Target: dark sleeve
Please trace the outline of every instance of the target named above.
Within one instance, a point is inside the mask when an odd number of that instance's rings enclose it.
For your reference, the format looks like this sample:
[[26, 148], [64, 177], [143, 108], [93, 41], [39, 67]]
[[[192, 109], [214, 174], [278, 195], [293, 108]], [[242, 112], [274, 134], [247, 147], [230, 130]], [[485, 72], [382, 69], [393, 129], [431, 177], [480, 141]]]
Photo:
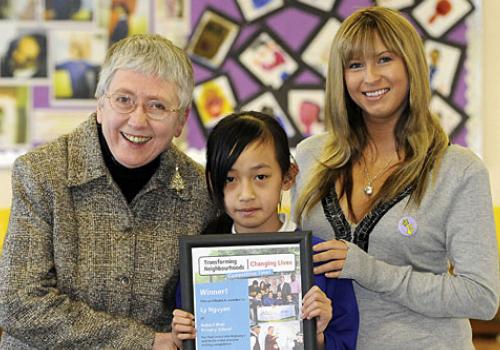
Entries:
[[[325, 338], [325, 350], [345, 350], [356, 349], [356, 344], [359, 327], [359, 314], [357, 302], [355, 296], [352, 280], [348, 279], [334, 279], [326, 278], [323, 273], [314, 277], [315, 282], [326, 294], [332, 300], [333, 310], [333, 317], [324, 332]], [[313, 236], [313, 245], [321, 241]]]
[[208, 223], [207, 227], [203, 230], [202, 234], [217, 234], [230, 233], [233, 223], [232, 219], [225, 213], [223, 213], [217, 217], [212, 221]]
[[175, 308], [182, 308], [182, 301], [180, 283], [179, 279], [178, 278], [176, 285], [175, 303]]

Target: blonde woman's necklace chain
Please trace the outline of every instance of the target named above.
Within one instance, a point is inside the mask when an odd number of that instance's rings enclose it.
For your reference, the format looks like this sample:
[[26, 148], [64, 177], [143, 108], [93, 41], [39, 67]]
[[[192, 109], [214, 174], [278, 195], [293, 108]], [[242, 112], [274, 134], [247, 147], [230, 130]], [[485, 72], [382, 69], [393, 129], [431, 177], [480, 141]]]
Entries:
[[364, 173], [366, 181], [366, 183], [363, 188], [363, 192], [368, 196], [372, 195], [374, 191], [374, 183], [376, 179], [386, 172], [390, 165], [392, 161], [393, 160], [389, 159], [383, 168], [377, 173], [372, 177], [369, 173], [368, 171], [366, 159], [362, 156], [364, 167]]

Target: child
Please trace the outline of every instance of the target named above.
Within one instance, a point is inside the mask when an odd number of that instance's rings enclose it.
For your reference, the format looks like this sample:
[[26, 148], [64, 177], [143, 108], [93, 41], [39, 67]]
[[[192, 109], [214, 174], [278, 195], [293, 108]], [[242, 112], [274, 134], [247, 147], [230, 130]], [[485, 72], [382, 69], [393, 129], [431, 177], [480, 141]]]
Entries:
[[[208, 139], [206, 177], [208, 188], [212, 198], [223, 214], [204, 233], [250, 233], [295, 231], [297, 226], [285, 215], [277, 213], [277, 209], [280, 204], [282, 191], [288, 190], [293, 184], [297, 169], [295, 165], [291, 163], [287, 135], [275, 119], [263, 113], [249, 111], [230, 115], [222, 119], [214, 128]], [[316, 317], [318, 349], [355, 349], [359, 317], [351, 280], [329, 279], [319, 274], [315, 279], [315, 285], [303, 297], [303, 317], [308, 319]], [[180, 347], [183, 339], [195, 339], [194, 315], [176, 308], [172, 324], [172, 333], [175, 343]], [[312, 243], [319, 243], [319, 239], [314, 238]], [[335, 303], [333, 312], [330, 299]]]

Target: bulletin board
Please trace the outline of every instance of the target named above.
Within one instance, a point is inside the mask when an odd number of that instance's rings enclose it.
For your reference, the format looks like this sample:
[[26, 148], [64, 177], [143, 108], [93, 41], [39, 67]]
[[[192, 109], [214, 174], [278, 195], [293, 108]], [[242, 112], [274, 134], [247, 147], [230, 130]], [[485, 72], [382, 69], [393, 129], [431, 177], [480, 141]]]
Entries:
[[196, 84], [193, 97], [193, 106], [182, 145], [187, 151], [203, 150], [208, 132], [224, 115], [236, 110], [251, 109], [263, 111], [274, 115], [286, 131], [292, 147], [305, 137], [323, 131], [325, 77], [330, 43], [342, 20], [358, 8], [376, 4], [401, 10], [422, 36], [429, 65], [432, 92], [431, 109], [439, 116], [452, 141], [481, 153], [480, 86], [481, 41], [480, 0], [168, 0], [7, 0], [0, 2], [0, 145], [0, 166], [10, 166], [15, 157], [76, 127], [95, 109], [94, 93], [100, 68], [106, 49], [116, 40], [135, 33], [156, 32], [166, 36], [188, 52], [193, 62]]
[[[329, 48], [333, 37], [343, 19], [358, 8], [376, 4], [400, 10], [411, 21], [423, 38], [431, 76], [432, 97], [431, 108], [441, 119], [443, 125], [453, 142], [468, 146], [477, 146], [477, 141], [471, 140], [470, 135], [479, 136], [471, 128], [478, 127], [478, 123], [467, 123], [480, 115], [471, 102], [470, 98], [479, 96], [478, 87], [474, 86], [475, 95], [471, 95], [471, 85], [480, 72], [478, 54], [471, 50], [469, 43], [479, 38], [470, 29], [478, 26], [470, 22], [478, 20], [478, 4], [467, 0], [426, 0], [422, 1], [400, 0], [371, 1], [367, 0], [308, 0], [286, 1], [282, 0], [254, 1], [237, 0], [220, 2], [216, 0], [193, 0], [192, 15], [192, 27], [195, 35], [191, 35], [187, 46], [194, 63], [197, 83], [194, 104], [196, 114], [202, 116], [196, 125], [190, 125], [191, 129], [200, 128], [201, 132], [192, 136], [190, 142], [197, 147], [203, 147], [204, 136], [220, 117], [214, 103], [234, 104], [233, 109], [255, 109], [273, 112], [288, 134], [292, 146], [305, 137], [323, 131], [324, 88]], [[220, 42], [211, 40], [210, 31], [214, 26], [227, 27], [240, 32], [235, 40], [218, 36]], [[195, 49], [203, 39], [216, 52], [205, 52]], [[217, 62], [210, 60], [211, 55], [218, 56]], [[204, 97], [201, 91], [214, 100]], [[213, 25], [207, 27], [207, 21]]]

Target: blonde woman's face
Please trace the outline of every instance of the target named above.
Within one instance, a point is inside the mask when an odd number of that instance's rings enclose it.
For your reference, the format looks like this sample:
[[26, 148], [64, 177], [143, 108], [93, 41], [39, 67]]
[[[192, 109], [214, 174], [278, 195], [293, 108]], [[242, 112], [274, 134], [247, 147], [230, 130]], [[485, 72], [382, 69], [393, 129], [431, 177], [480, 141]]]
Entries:
[[365, 120], [368, 124], [371, 122], [378, 123], [388, 121], [396, 122], [405, 108], [407, 103], [409, 90], [409, 80], [406, 68], [403, 59], [394, 53], [388, 50], [378, 35], [375, 35], [374, 48], [373, 52], [367, 57], [355, 57], [349, 61], [344, 70], [344, 76], [347, 90], [352, 100], [362, 109]]

